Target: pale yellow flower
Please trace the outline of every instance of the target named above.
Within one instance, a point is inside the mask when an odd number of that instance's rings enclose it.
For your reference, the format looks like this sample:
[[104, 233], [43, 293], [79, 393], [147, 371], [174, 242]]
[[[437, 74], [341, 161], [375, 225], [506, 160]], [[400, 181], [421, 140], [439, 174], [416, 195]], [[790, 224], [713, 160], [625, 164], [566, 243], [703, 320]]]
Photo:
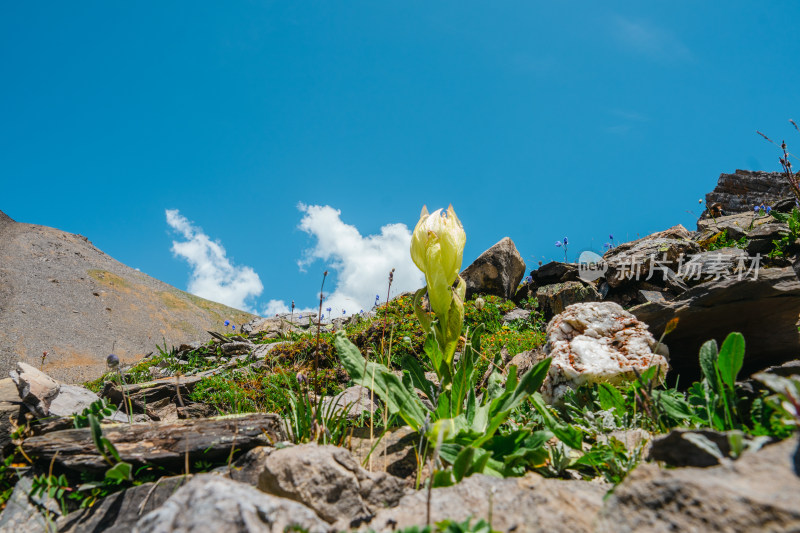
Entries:
[[446, 317], [452, 298], [452, 287], [460, 272], [466, 238], [463, 227], [451, 204], [446, 211], [439, 209], [430, 214], [424, 206], [412, 236], [411, 247], [412, 259], [419, 269], [425, 274], [429, 298], [434, 313], [442, 319]]

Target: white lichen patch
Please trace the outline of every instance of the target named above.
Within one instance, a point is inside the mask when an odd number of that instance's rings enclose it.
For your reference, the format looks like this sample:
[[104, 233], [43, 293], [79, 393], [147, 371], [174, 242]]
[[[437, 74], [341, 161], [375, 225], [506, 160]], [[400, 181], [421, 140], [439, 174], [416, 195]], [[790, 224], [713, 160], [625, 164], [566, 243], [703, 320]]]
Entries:
[[[553, 318], [547, 328], [547, 355], [552, 357], [550, 369], [541, 392], [547, 402], [556, 403], [568, 389], [575, 389], [584, 384], [605, 382], [618, 384], [635, 379], [635, 371], [642, 372], [654, 366], [660, 367], [660, 377], [664, 377], [668, 369], [667, 357], [653, 351], [657, 343], [645, 324], [614, 302], [588, 302], [570, 305], [560, 314]], [[666, 351], [662, 344], [658, 351]]]

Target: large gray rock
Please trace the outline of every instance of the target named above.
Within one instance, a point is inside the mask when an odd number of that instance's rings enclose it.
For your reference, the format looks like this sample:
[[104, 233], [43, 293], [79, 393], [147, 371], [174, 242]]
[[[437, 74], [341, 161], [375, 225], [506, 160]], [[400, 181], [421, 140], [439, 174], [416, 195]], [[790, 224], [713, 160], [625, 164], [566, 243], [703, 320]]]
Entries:
[[634, 307], [630, 311], [649, 326], [654, 336], [659, 337], [670, 320], [678, 317], [677, 327], [664, 339], [670, 348], [670, 363], [674, 371], [681, 375], [681, 381], [699, 378], [698, 354], [700, 346], [709, 339], [716, 339], [719, 345], [731, 331], [742, 332], [748, 345], [742, 376], [766, 367], [795, 359], [800, 349], [800, 338], [796, 324], [800, 310], [800, 281], [791, 267], [760, 269], [756, 279], [750, 274], [739, 280], [737, 276], [728, 276], [693, 287], [673, 301], [651, 302]]
[[275, 450], [266, 457], [257, 487], [264, 492], [302, 502], [313, 510], [323, 519], [330, 523], [336, 523], [342, 529], [371, 518], [380, 508], [395, 506], [405, 492], [402, 481], [383, 472], [369, 472], [362, 468], [348, 451], [340, 447], [309, 444]]
[[718, 279], [723, 276], [733, 274], [737, 269], [746, 270], [750, 264], [748, 253], [738, 248], [725, 248], [722, 249], [697, 253], [687, 258], [679, 268], [678, 275], [688, 284], [696, 284], [713, 279]]
[[[631, 242], [621, 244], [605, 253], [603, 259], [609, 267], [604, 277], [611, 288], [617, 288], [643, 281], [669, 287], [674, 281], [669, 275], [668, 270], [674, 274], [678, 269], [681, 259], [701, 251], [699, 245], [691, 239], [691, 234], [683, 226], [679, 225], [664, 231], [653, 234]], [[670, 287], [681, 291], [686, 287]]]
[[154, 483], [145, 483], [110, 495], [98, 501], [91, 507], [77, 510], [58, 520], [56, 524], [58, 533], [75, 533], [109, 531], [130, 531], [142, 516], [159, 508], [181, 486], [190, 479], [184, 476], [162, 478]]
[[[48, 533], [53, 530], [52, 523], [59, 517], [58, 504], [52, 500], [45, 502], [37, 502], [30, 495], [32, 488], [32, 481], [30, 476], [24, 476], [17, 483], [0, 517], [0, 532], [35, 533]], [[44, 508], [40, 504], [45, 503]]]
[[546, 354], [553, 359], [541, 391], [546, 402], [556, 402], [570, 389], [575, 389], [584, 384], [604, 382], [614, 384], [635, 380], [637, 372], [641, 373], [652, 367], [658, 367], [662, 377], [666, 375], [668, 368], [667, 358], [659, 353], [656, 341], [645, 324], [614, 302], [575, 303], [551, 320], [547, 327]]
[[798, 458], [797, 437], [766, 447], [758, 452], [745, 454], [735, 462], [727, 461], [722, 465], [703, 469], [693, 468], [662, 469], [655, 464], [641, 463], [609, 496], [599, 516], [597, 533], [670, 532], [728, 532], [751, 531], [800, 532], [800, 462]]
[[516, 290], [525, 272], [525, 264], [521, 256], [510, 238], [506, 237], [484, 252], [460, 274], [466, 283], [466, 298], [468, 299], [475, 294], [486, 294], [499, 296], [508, 299], [514, 296]]
[[773, 205], [781, 199], [792, 195], [792, 189], [783, 173], [741, 170], [737, 169], [733, 174], [721, 174], [714, 190], [706, 195], [706, 205], [711, 205], [719, 203], [721, 208], [730, 213], [753, 211], [753, 206], [762, 204]]
[[538, 309], [542, 311], [547, 319], [562, 312], [570, 305], [582, 302], [596, 302], [602, 299], [600, 293], [595, 289], [593, 285], [587, 285], [579, 281], [566, 281], [568, 282], [558, 283], [538, 287], [536, 291], [536, 296], [538, 304]]
[[50, 405], [54, 398], [58, 395], [60, 388], [60, 384], [55, 380], [43, 372], [28, 364], [23, 362], [17, 362], [15, 369], [9, 372], [11, 378], [17, 387], [19, 395], [22, 400], [29, 409], [40, 416], [48, 416]]
[[[493, 529], [506, 532], [511, 531], [531, 533], [577, 533], [593, 531], [595, 516], [602, 504], [603, 498], [610, 486], [602, 483], [547, 479], [533, 472], [522, 478], [511, 478], [501, 479], [479, 474], [474, 475], [451, 487], [432, 489], [430, 505], [430, 518], [432, 523], [446, 519], [462, 521], [470, 517], [490, 521]], [[423, 490], [405, 495], [396, 507], [380, 511], [364, 530], [387, 531], [426, 524], [427, 491]]]
[[253, 487], [212, 474], [197, 475], [176, 492], [159, 508], [142, 517], [133, 529], [135, 533], [279, 533], [300, 529], [311, 533], [328, 533], [332, 529], [303, 504], [263, 493]]
[[381, 411], [380, 406], [377, 401], [377, 396], [364, 386], [356, 385], [346, 389], [334, 397], [322, 397], [322, 412], [326, 413], [331, 412], [331, 414], [335, 413], [346, 412], [346, 418], [351, 421], [360, 418], [363, 413], [379, 413], [374, 416], [380, 416]]

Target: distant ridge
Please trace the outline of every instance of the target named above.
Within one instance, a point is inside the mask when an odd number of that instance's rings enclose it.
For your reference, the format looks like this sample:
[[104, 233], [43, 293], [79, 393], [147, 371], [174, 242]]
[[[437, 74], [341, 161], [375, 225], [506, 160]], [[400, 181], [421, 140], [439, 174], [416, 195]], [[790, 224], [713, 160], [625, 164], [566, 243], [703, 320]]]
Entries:
[[7, 376], [17, 360], [21, 360], [38, 367], [41, 363], [42, 351], [48, 351], [43, 370], [58, 380], [74, 383], [96, 378], [105, 370], [105, 358], [113, 349], [124, 363], [133, 363], [166, 341], [167, 347], [206, 338], [208, 329], [221, 330], [224, 319], [240, 325], [254, 315], [191, 295], [118, 262], [98, 249], [85, 237], [38, 225], [18, 223], [0, 210], [0, 377]]

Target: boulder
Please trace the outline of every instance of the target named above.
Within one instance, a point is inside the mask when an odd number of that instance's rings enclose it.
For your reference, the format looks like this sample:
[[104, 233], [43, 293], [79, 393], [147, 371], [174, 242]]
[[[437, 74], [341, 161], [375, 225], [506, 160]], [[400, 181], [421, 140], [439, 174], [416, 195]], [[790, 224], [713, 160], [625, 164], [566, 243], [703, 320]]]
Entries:
[[[610, 486], [604, 483], [547, 479], [538, 474], [530, 473], [524, 477], [502, 479], [480, 474], [475, 474], [450, 487], [436, 488], [431, 491], [430, 506], [430, 522], [434, 523], [446, 519], [461, 521], [471, 517], [476, 521], [482, 519], [491, 523], [492, 529], [507, 532], [545, 533], [562, 532], [579, 533], [592, 531], [596, 514], [602, 505], [603, 498]], [[390, 531], [425, 525], [428, 493], [423, 490], [410, 493], [403, 497], [396, 507], [382, 510], [363, 530]]]
[[[50, 533], [52, 521], [60, 515], [60, 509], [58, 503], [45, 495], [45, 501], [37, 501], [29, 495], [33, 488], [31, 475], [25, 475], [17, 482], [11, 495], [5, 504], [5, 508], [0, 515], [0, 531], [7, 532], [30, 533]], [[49, 524], [42, 507], [50, 513]]]
[[642, 463], [621, 483], [607, 499], [600, 513], [596, 532], [601, 533], [665, 532], [684, 531], [712, 532], [757, 531], [783, 532], [800, 531], [800, 461], [798, 455], [798, 437], [765, 447], [757, 452], [746, 453], [736, 461], [726, 461], [721, 465], [703, 469], [689, 468], [663, 469], [652, 463]]
[[708, 206], [718, 203], [722, 209], [730, 213], [752, 212], [755, 205], [774, 205], [782, 199], [793, 194], [792, 189], [784, 174], [779, 172], [750, 171], [737, 169], [733, 174], [722, 173], [714, 190], [706, 195], [705, 201]]
[[550, 403], [557, 402], [569, 388], [575, 389], [583, 384], [605, 382], [616, 384], [635, 379], [635, 371], [642, 372], [652, 367], [660, 367], [661, 377], [666, 375], [668, 364], [666, 357], [653, 351], [657, 344], [645, 324], [613, 302], [575, 303], [551, 320], [547, 327], [546, 353], [552, 360], [548, 374], [542, 387], [542, 396]]
[[363, 464], [369, 471], [381, 471], [404, 480], [407, 487], [411, 488], [415, 486], [417, 470], [417, 461], [414, 449], [420, 442], [420, 435], [407, 426], [389, 429], [382, 437], [376, 431], [370, 439], [369, 428], [357, 429], [349, 442], [349, 448], [359, 464]]
[[257, 487], [267, 493], [301, 502], [312, 509], [324, 520], [330, 523], [337, 523], [340, 530], [368, 521], [380, 508], [395, 506], [405, 492], [402, 481], [383, 472], [369, 472], [362, 468], [348, 451], [339, 447], [308, 444], [275, 450], [265, 458]]
[[630, 311], [640, 320], [646, 323], [655, 336], [661, 336], [667, 323], [674, 318], [678, 318], [677, 327], [664, 339], [670, 348], [670, 363], [676, 373], [680, 374], [682, 382], [699, 378], [698, 354], [700, 346], [709, 339], [716, 339], [720, 345], [730, 332], [737, 331], [743, 334], [749, 347], [757, 348], [748, 351], [745, 357], [742, 376], [763, 368], [795, 359], [800, 349], [800, 338], [796, 324], [800, 310], [800, 281], [791, 267], [763, 269], [745, 276], [726, 276], [718, 280], [705, 282], [690, 289], [673, 301], [651, 302], [634, 307]]
[[50, 404], [57, 395], [60, 389], [60, 384], [55, 380], [43, 372], [24, 362], [17, 362], [15, 369], [9, 373], [18, 390], [19, 396], [29, 409], [40, 416], [48, 416]]
[[267, 494], [245, 484], [236, 482], [214, 474], [196, 475], [175, 493], [159, 508], [140, 518], [133, 529], [133, 533], [253, 533], [282, 533], [288, 531], [305, 531], [309, 533], [329, 533], [332, 529], [308, 508], [299, 503]]
[[[605, 276], [607, 282], [611, 288], [617, 288], [643, 281], [648, 281], [662, 286], [674, 284], [674, 273], [678, 269], [681, 259], [701, 251], [699, 245], [690, 239], [691, 234], [683, 226], [679, 225], [664, 231], [653, 234], [637, 240], [621, 244], [605, 253], [603, 259], [608, 266]], [[685, 286], [678, 285], [672, 289], [683, 290]], [[669, 275], [670, 270], [673, 276]]]
[[575, 281], [579, 280], [578, 273], [578, 268], [575, 264], [564, 263], [556, 261], [552, 261], [531, 272], [532, 281], [538, 286], [562, 282]]
[[181, 486], [189, 479], [185, 476], [160, 478], [157, 482], [145, 483], [110, 495], [96, 502], [92, 507], [76, 510], [55, 522], [58, 533], [74, 533], [110, 531], [130, 531], [141, 517], [150, 512], [157, 509]]
[[698, 435], [712, 443], [716, 446], [723, 457], [731, 457], [731, 447], [728, 433], [705, 429], [690, 430], [686, 429], [673, 429], [670, 433], [657, 437], [652, 441], [647, 460], [658, 461], [674, 467], [708, 467], [720, 464], [720, 459], [713, 453], [696, 444], [692, 439], [692, 435]]
[[525, 272], [525, 264], [521, 256], [510, 238], [506, 237], [484, 252], [460, 274], [466, 283], [466, 298], [468, 299], [475, 294], [486, 294], [499, 296], [508, 299], [512, 298]]
[[536, 291], [536, 296], [538, 303], [538, 309], [543, 312], [545, 317], [549, 318], [562, 312], [571, 304], [583, 302], [595, 302], [601, 300], [601, 294], [591, 285], [587, 285], [579, 281], [566, 281], [568, 282], [559, 283], [538, 287]]
[[748, 240], [746, 249], [747, 253], [751, 255], [761, 254], [765, 255], [772, 251], [774, 247], [774, 241], [779, 240], [785, 235], [789, 234], [788, 224], [776, 223], [771, 223], [762, 225], [747, 234]]
[[739, 270], [743, 272], [748, 269], [750, 263], [748, 253], [738, 248], [725, 248], [722, 249], [697, 253], [687, 258], [678, 268], [678, 274], [685, 283], [693, 285], [712, 279], [718, 279], [726, 275], [730, 275]]
[[530, 317], [531, 311], [524, 309], [516, 308], [503, 315], [502, 319], [504, 323], [508, 323], [520, 320], [527, 321]]

